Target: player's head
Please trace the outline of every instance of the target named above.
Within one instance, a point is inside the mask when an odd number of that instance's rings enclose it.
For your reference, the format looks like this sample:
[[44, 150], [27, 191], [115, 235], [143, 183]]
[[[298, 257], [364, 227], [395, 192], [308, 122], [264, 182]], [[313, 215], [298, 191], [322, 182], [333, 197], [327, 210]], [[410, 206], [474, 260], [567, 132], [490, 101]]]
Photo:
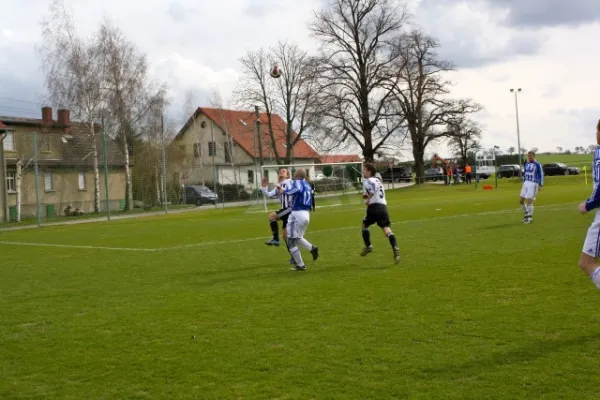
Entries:
[[529, 162], [531, 162], [535, 161], [535, 152], [533, 151], [529, 151], [528, 154], [528, 158]]
[[296, 170], [294, 175], [294, 179], [299, 180], [304, 180], [306, 177], [306, 171], [302, 168], [300, 168]]
[[374, 164], [370, 163], [365, 163], [363, 167], [363, 175], [365, 178], [369, 178], [374, 177], [377, 172]]
[[287, 169], [283, 168], [279, 170], [279, 179], [282, 180], [289, 179], [289, 171]]
[[596, 127], [596, 134], [597, 144], [600, 145], [600, 120], [599, 120]]

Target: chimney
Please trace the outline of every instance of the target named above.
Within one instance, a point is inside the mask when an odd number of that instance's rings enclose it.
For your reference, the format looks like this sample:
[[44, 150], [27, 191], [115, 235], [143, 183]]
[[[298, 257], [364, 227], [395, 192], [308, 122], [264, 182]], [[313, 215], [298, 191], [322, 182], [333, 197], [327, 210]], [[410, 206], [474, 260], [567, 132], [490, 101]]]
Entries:
[[43, 107], [42, 110], [42, 123], [45, 124], [52, 124], [52, 108], [50, 107]]
[[57, 114], [58, 124], [64, 129], [65, 133], [69, 133], [70, 129], [70, 111], [66, 109], [58, 109]]

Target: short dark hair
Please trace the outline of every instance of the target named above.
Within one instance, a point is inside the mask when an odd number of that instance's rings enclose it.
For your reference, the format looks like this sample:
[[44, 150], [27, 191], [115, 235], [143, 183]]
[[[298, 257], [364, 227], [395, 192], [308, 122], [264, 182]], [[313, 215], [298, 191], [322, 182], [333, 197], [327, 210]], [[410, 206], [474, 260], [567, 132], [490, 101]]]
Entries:
[[375, 165], [371, 163], [365, 163], [364, 166], [365, 169], [370, 172], [372, 178], [374, 176], [377, 172]]
[[533, 151], [529, 151], [528, 154], [530, 154], [534, 156], [535, 156], [535, 152]]

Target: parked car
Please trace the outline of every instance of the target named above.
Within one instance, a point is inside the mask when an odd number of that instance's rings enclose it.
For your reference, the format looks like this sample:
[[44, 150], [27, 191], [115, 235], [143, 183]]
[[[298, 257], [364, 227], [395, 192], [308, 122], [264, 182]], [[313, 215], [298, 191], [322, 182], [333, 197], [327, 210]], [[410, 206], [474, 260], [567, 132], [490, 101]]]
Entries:
[[444, 179], [444, 175], [442, 171], [441, 173], [439, 168], [428, 168], [430, 169], [425, 170], [425, 181], [439, 181], [437, 180], [443, 181]]
[[503, 165], [498, 168], [497, 174], [497, 178], [501, 179], [502, 178], [521, 177], [522, 175], [522, 169], [520, 165], [516, 164], [514, 165]]
[[206, 204], [216, 204], [219, 196], [207, 187], [200, 185], [186, 185], [182, 194], [181, 204], [194, 204], [200, 206]]
[[412, 170], [408, 167], [394, 167], [392, 168], [387, 168], [381, 175], [383, 182], [412, 182], [413, 178], [412, 174]]
[[558, 175], [576, 175], [580, 173], [579, 168], [574, 167], [570, 167], [562, 163], [550, 163], [542, 166], [543, 171], [545, 175], [549, 176]]

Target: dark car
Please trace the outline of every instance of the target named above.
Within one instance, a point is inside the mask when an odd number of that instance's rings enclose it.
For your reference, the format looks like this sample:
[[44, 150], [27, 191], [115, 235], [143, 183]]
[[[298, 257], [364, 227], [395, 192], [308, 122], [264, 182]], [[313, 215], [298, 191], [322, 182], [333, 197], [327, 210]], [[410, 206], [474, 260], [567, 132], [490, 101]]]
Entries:
[[412, 182], [413, 178], [412, 174], [412, 170], [408, 167], [394, 167], [392, 168], [387, 168], [381, 175], [383, 182]]
[[216, 204], [218, 198], [217, 194], [212, 191], [208, 187], [200, 185], [186, 185], [182, 194], [181, 203], [184, 204], [194, 204], [198, 206], [206, 204]]
[[545, 175], [549, 176], [558, 175], [576, 175], [580, 173], [579, 168], [573, 167], [568, 166], [562, 163], [550, 163], [542, 166], [543, 171]]
[[500, 178], [505, 178], [518, 177], [522, 176], [522, 169], [520, 165], [516, 164], [514, 165], [503, 165], [498, 168], [497, 174], [497, 178], [502, 179]]
[[445, 178], [443, 173], [442, 171], [441, 173], [439, 168], [430, 168], [426, 170], [425, 171], [425, 181], [443, 181]]

